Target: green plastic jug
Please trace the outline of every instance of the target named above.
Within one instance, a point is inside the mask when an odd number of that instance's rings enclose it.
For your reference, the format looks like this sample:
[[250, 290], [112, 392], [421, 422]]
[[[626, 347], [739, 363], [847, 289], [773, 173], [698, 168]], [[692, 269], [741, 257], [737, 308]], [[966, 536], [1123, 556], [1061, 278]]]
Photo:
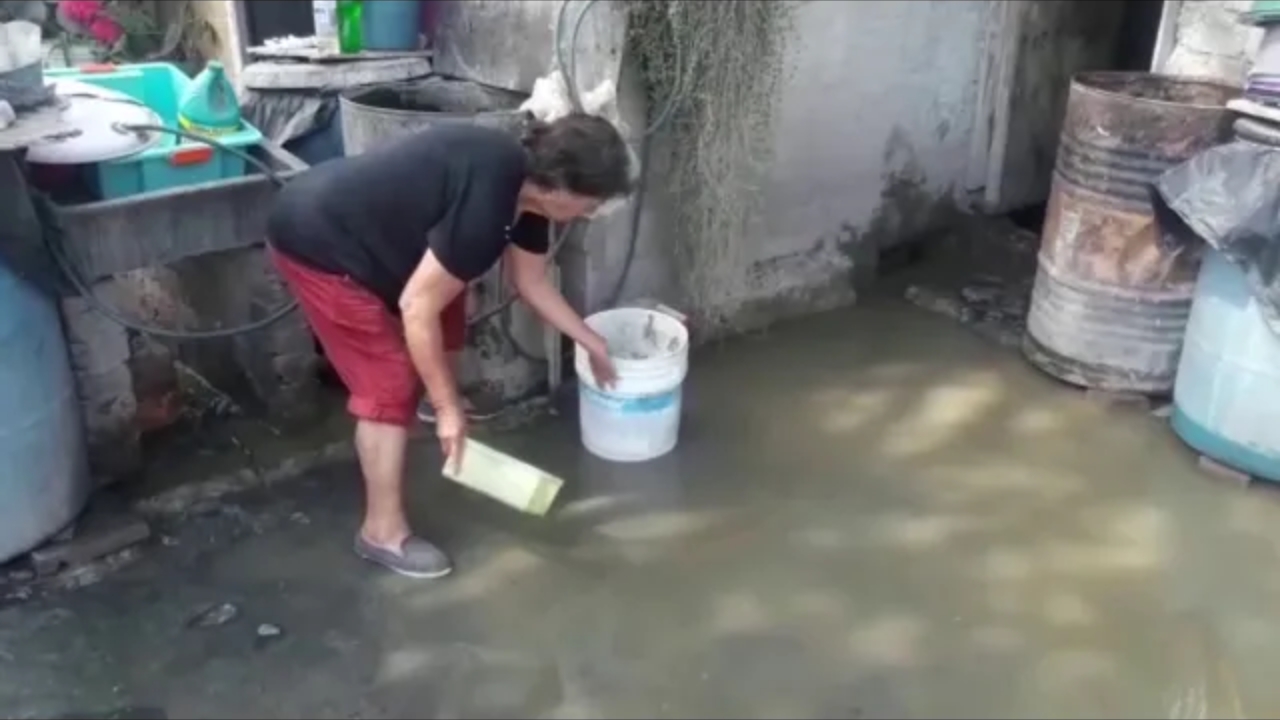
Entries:
[[1247, 24], [1259, 26], [1267, 26], [1280, 23], [1280, 1], [1274, 0], [1254, 0], [1251, 9], [1240, 16], [1241, 21]]
[[178, 123], [183, 130], [206, 136], [218, 136], [237, 132], [241, 129], [242, 118], [234, 87], [226, 75], [223, 65], [217, 61], [210, 61], [205, 68], [190, 84], [180, 97], [178, 109]]

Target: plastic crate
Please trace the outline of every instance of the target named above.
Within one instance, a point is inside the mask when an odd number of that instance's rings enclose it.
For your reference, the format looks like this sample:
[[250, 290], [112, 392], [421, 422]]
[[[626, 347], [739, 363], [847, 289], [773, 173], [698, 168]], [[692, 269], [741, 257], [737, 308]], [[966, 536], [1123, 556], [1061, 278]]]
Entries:
[[[246, 162], [238, 156], [201, 143], [166, 134], [152, 148], [127, 158], [95, 164], [90, 177], [100, 198], [107, 200], [189, 185], [239, 177], [246, 174]], [[48, 70], [45, 76], [50, 79], [74, 79], [123, 93], [147, 105], [159, 115], [164, 125], [177, 128], [178, 104], [191, 79], [175, 66], [164, 63], [147, 63], [117, 66], [88, 66], [80, 68]], [[240, 132], [218, 137], [218, 141], [229, 147], [246, 150], [263, 142], [262, 133], [245, 122]]]

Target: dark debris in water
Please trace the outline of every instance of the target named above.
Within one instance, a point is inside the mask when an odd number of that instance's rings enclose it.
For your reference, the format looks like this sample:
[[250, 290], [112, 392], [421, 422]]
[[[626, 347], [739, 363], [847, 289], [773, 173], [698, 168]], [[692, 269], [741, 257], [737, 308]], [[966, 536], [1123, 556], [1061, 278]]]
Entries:
[[188, 627], [195, 628], [205, 628], [222, 626], [234, 620], [239, 614], [239, 609], [234, 603], [222, 602], [205, 608], [195, 614], [188, 622]]
[[1035, 255], [1039, 240], [1035, 233], [1015, 226], [1006, 219], [974, 220], [941, 238], [937, 247], [939, 251], [931, 272], [919, 277], [905, 289], [904, 297], [916, 306], [952, 318], [1004, 347], [1015, 348], [1020, 346], [1029, 309], [1035, 270]]
[[1030, 282], [1007, 283], [991, 276], [976, 278], [957, 292], [920, 285], [910, 285], [905, 292], [906, 299], [921, 308], [947, 316], [968, 326], [980, 334], [1006, 347], [1015, 348], [1019, 346], [1024, 332], [1030, 294]]

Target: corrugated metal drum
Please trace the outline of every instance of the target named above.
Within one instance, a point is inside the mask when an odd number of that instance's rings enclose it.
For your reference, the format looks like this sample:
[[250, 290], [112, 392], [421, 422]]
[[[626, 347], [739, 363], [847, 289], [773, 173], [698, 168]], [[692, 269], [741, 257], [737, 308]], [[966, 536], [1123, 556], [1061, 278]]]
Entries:
[[1042, 237], [1024, 350], [1031, 362], [1046, 372], [1072, 384], [1097, 389], [1157, 394], [1171, 391], [1200, 259], [1196, 252], [1168, 253], [1162, 251], [1151, 205], [1150, 185], [1161, 172], [1228, 138], [1231, 118], [1224, 103], [1239, 94], [1237, 89], [1211, 81], [1143, 73], [1101, 72], [1076, 75], [1071, 85]]

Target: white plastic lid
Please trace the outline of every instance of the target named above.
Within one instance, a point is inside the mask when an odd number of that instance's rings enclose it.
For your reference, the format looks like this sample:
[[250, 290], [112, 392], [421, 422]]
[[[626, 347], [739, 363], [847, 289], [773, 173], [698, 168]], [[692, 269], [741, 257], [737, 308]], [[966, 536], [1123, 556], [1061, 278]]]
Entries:
[[42, 164], [73, 164], [103, 162], [127, 157], [150, 148], [162, 139], [157, 133], [140, 134], [116, 129], [117, 124], [161, 125], [162, 121], [158, 114], [125, 94], [79, 81], [66, 79], [50, 79], [48, 83], [65, 106], [61, 112], [62, 122], [78, 131], [76, 135], [58, 139], [44, 140], [29, 147], [27, 157], [30, 162]]

